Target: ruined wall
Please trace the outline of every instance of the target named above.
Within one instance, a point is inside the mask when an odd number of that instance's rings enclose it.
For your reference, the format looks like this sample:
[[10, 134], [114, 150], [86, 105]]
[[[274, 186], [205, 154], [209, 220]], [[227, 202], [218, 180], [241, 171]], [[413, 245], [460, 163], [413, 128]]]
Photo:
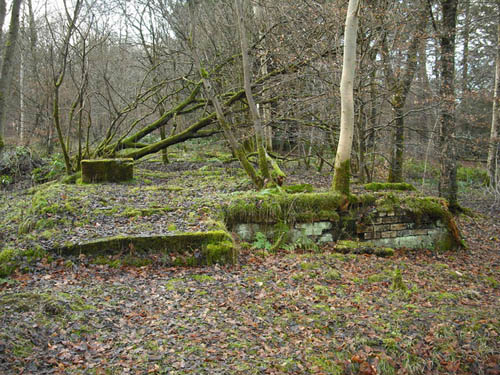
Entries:
[[[452, 218], [443, 202], [437, 198], [421, 197], [413, 197], [402, 199], [396, 199], [390, 195], [391, 206], [387, 204], [388, 199], [382, 196], [378, 199], [351, 203], [349, 209], [343, 209], [339, 204], [339, 209], [335, 211], [337, 215], [327, 215], [331, 219], [315, 218], [308, 220], [290, 220], [290, 214], [287, 221], [273, 220], [254, 220], [262, 216], [252, 214], [247, 221], [243, 220], [229, 221], [228, 225], [230, 230], [236, 233], [244, 241], [253, 242], [258, 232], [264, 233], [271, 240], [275, 239], [284, 229], [288, 231], [289, 241], [295, 241], [302, 237], [307, 237], [317, 243], [334, 242], [347, 239], [369, 243], [374, 246], [381, 247], [419, 249], [424, 248], [446, 250], [457, 246], [457, 241], [452, 230], [450, 230], [450, 224], [456, 228]], [[263, 207], [262, 199], [257, 207]], [[299, 219], [305, 215], [297, 215]], [[299, 197], [290, 199], [302, 199]], [[238, 218], [243, 219], [240, 214]]]

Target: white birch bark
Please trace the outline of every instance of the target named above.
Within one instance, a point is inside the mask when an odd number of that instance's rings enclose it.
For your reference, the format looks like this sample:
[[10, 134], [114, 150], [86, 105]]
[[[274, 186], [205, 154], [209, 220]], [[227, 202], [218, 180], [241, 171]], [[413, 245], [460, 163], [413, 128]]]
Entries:
[[346, 18], [344, 38], [344, 50], [342, 75], [340, 87], [341, 101], [341, 114], [340, 135], [335, 162], [335, 166], [332, 189], [345, 194], [349, 194], [350, 160], [352, 147], [354, 127], [354, 107], [353, 86], [356, 62], [356, 51], [357, 33], [359, 18], [360, 0], [349, 0], [348, 10]]
[[496, 60], [495, 83], [493, 103], [491, 128], [490, 135], [490, 140], [488, 149], [487, 168], [491, 186], [496, 187], [498, 177], [497, 174], [497, 165], [496, 161], [497, 159], [498, 137], [498, 124], [500, 116], [500, 65], [500, 18], [497, 28], [497, 47]]

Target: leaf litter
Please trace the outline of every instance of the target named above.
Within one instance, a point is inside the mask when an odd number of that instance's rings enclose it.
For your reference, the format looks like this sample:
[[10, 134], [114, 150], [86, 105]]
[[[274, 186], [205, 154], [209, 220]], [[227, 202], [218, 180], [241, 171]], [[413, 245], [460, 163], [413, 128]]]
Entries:
[[[19, 273], [0, 286], [0, 374], [367, 374], [500, 374], [500, 350], [500, 287], [499, 220], [492, 215], [458, 219], [470, 248], [459, 252], [398, 251], [395, 257], [387, 259], [373, 256], [336, 254], [328, 245], [317, 252], [278, 252], [263, 256], [252, 250], [243, 249], [238, 267], [178, 268], [164, 267], [158, 262], [142, 267], [95, 265], [83, 259], [68, 265], [63, 258], [50, 263], [41, 261], [28, 273]], [[191, 203], [178, 203], [175, 212], [184, 212], [186, 222]], [[201, 190], [192, 195], [193, 201], [206, 199], [207, 193]], [[394, 276], [400, 274], [404, 288], [393, 288]]]

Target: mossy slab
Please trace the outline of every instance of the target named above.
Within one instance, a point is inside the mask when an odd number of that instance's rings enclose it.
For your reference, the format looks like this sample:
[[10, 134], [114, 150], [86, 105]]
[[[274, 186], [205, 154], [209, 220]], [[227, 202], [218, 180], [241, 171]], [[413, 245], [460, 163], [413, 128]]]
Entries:
[[336, 193], [303, 193], [289, 194], [285, 192], [275, 193], [269, 193], [267, 190], [260, 193], [244, 194], [236, 196], [230, 200], [224, 208], [224, 215], [226, 224], [231, 228], [234, 224], [245, 223], [249, 223], [270, 224], [282, 222], [286, 223], [324, 221], [326, 220], [334, 222], [339, 220], [339, 212], [349, 205], [348, 199], [343, 195]]
[[87, 183], [110, 182], [121, 182], [133, 179], [133, 159], [129, 158], [124, 158], [120, 159], [110, 159], [88, 160], [81, 160], [82, 182]]
[[237, 250], [233, 245], [231, 236], [226, 231], [211, 231], [207, 232], [188, 232], [171, 235], [153, 236], [118, 236], [98, 239], [90, 242], [74, 244], [69, 244], [55, 249], [60, 255], [107, 255], [123, 253], [141, 253], [158, 252], [166, 254], [176, 254], [180, 256], [176, 259], [183, 259], [181, 263], [177, 262], [176, 264], [187, 265], [235, 264], [237, 260]]
[[403, 191], [416, 191], [416, 189], [412, 184], [406, 183], [389, 183], [374, 182], [366, 184], [365, 183], [364, 187], [366, 190], [375, 191], [390, 190]]

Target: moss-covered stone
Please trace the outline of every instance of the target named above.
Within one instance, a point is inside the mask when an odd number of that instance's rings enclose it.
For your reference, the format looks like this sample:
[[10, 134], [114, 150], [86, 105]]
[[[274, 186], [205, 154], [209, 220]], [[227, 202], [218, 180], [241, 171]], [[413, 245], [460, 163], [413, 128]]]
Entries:
[[245, 194], [232, 198], [224, 208], [225, 221], [230, 227], [234, 224], [239, 223], [282, 223], [307, 222], [326, 220], [336, 221], [339, 216], [337, 211], [347, 207], [349, 203], [346, 197], [337, 193], [305, 193], [289, 194], [284, 192], [278, 193], [270, 193], [265, 190], [259, 193]]
[[131, 180], [133, 179], [133, 159], [127, 158], [122, 159], [111, 159], [89, 160], [81, 160], [82, 182], [86, 183], [107, 182], [119, 182]]
[[211, 231], [209, 232], [189, 232], [170, 235], [134, 237], [120, 236], [99, 239], [94, 241], [78, 244], [68, 244], [55, 250], [62, 255], [77, 255], [81, 254], [94, 255], [107, 255], [123, 253], [139, 253], [160, 252], [166, 254], [176, 254], [177, 263], [182, 259], [182, 265], [208, 265], [216, 263], [225, 264], [232, 264], [236, 262], [237, 258], [237, 249], [233, 246], [231, 237], [226, 231]]
[[366, 190], [375, 191], [388, 190], [409, 191], [416, 191], [415, 187], [411, 184], [407, 183], [387, 183], [374, 182], [366, 184], [365, 183], [364, 187]]
[[362, 242], [358, 241], [342, 240], [344, 241], [338, 241], [335, 247], [335, 250], [344, 253], [353, 253], [358, 254], [362, 253], [369, 254], [374, 254], [383, 257], [390, 256], [394, 255], [394, 249], [387, 247], [382, 247], [376, 246], [373, 242], [363, 241]]

